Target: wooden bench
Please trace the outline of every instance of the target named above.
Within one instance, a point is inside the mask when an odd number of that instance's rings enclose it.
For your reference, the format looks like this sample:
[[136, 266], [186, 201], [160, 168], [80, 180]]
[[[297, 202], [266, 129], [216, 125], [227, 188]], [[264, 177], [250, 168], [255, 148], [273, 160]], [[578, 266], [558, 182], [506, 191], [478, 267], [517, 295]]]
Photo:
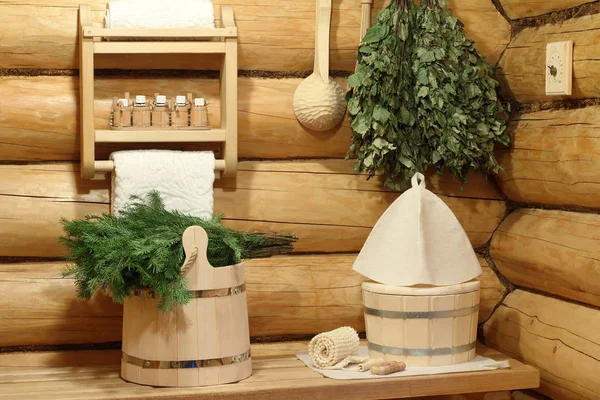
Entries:
[[[280, 399], [293, 400], [316, 399], [339, 399], [350, 400], [420, 398], [444, 400], [509, 400], [511, 390], [533, 388], [539, 386], [539, 371], [516, 360], [510, 360], [511, 368], [507, 369], [416, 377], [345, 381], [328, 379], [308, 368], [294, 356], [295, 352], [307, 348], [307, 342], [283, 342], [252, 345], [253, 375], [241, 383], [201, 388], [156, 388], [131, 384], [120, 379], [120, 350], [103, 350], [0, 354], [0, 399], [58, 399], [63, 400], [86, 399], [249, 399]], [[509, 359], [505, 355], [480, 345], [478, 353], [498, 360]]]

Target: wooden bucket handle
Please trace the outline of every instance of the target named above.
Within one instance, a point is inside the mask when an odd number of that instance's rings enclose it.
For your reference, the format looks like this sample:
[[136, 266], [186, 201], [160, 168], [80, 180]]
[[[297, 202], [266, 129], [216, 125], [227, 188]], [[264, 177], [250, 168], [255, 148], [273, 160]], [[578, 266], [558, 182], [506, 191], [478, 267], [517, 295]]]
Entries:
[[198, 269], [197, 273], [204, 274], [214, 272], [214, 267], [209, 262], [207, 258], [208, 238], [206, 231], [201, 226], [190, 226], [183, 232], [182, 241], [186, 258], [180, 273], [182, 276], [186, 276], [195, 264]]
[[314, 72], [319, 75], [324, 83], [328, 83], [329, 79], [329, 58], [330, 36], [331, 15], [332, 5], [332, 0], [316, 0], [316, 24], [315, 47]]
[[208, 236], [205, 230], [199, 226], [191, 226], [186, 229], [182, 236], [182, 240], [186, 258], [181, 270], [181, 274], [188, 280], [190, 290], [199, 290], [230, 289], [244, 284], [245, 280], [243, 264], [238, 264], [224, 267], [214, 268], [209, 262], [207, 258]]

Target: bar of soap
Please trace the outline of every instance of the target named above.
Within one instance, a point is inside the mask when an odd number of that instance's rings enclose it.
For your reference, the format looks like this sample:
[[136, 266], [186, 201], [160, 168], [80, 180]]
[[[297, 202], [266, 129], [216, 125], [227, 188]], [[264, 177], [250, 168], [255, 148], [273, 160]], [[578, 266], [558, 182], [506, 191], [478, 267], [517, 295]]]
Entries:
[[406, 368], [406, 364], [403, 362], [389, 361], [382, 364], [371, 367], [370, 372], [375, 375], [386, 375], [398, 372], [404, 371]]

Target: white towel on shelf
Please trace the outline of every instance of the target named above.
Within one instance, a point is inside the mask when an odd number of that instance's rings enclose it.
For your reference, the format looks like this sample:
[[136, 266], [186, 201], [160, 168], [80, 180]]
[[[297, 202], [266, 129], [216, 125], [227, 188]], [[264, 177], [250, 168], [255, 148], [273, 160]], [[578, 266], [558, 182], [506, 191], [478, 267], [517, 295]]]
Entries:
[[105, 24], [106, 28], [128, 28], [149, 29], [172, 28], [214, 28], [214, 11], [212, 1], [208, 0], [122, 0], [118, 1], [109, 1], [107, 5]]
[[166, 209], [179, 211], [188, 214], [208, 219], [212, 217], [214, 204], [213, 191], [215, 160], [213, 152], [191, 152], [160, 150], [137, 150], [133, 151], [119, 151], [112, 153], [110, 158], [114, 161], [115, 169], [112, 175], [112, 214], [117, 215], [130, 202], [131, 195], [144, 196], [152, 190], [158, 190], [162, 195]]

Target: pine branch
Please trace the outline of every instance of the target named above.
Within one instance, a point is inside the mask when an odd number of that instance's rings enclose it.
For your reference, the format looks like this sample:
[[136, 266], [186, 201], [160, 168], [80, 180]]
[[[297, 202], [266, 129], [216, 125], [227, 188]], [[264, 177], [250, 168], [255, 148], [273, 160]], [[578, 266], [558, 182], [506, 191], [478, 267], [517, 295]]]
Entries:
[[292, 234], [258, 233], [240, 232], [220, 225], [221, 215], [216, 215], [208, 220], [165, 209], [164, 204], [158, 192], [152, 191], [145, 197], [134, 197], [119, 217], [106, 214], [89, 216], [79, 220], [61, 220], [65, 235], [58, 239], [70, 251], [67, 259], [71, 262], [62, 274], [75, 278], [78, 297], [89, 299], [97, 290], [106, 289], [110, 291], [115, 302], [122, 303], [134, 289], [153, 289], [160, 298], [159, 308], [166, 311], [178, 304], [185, 304], [191, 297], [187, 290], [187, 282], [179, 273], [185, 257], [182, 241], [183, 232], [190, 226], [200, 226], [206, 231], [209, 239], [207, 253], [208, 260], [215, 268], [237, 264], [244, 259], [265, 257], [292, 252], [297, 237]]

